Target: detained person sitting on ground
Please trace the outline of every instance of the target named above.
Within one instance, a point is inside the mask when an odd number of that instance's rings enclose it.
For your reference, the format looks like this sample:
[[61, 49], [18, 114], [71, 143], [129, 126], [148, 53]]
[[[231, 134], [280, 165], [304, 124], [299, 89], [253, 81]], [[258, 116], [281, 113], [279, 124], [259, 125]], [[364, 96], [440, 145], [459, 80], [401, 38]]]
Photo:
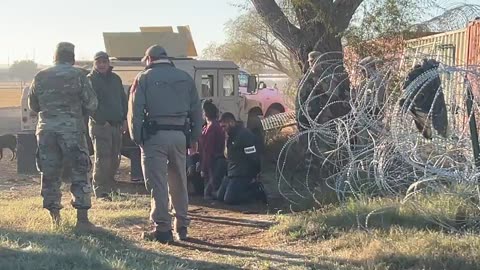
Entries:
[[263, 185], [258, 179], [261, 169], [260, 153], [258, 151], [258, 139], [251, 131], [244, 127], [242, 123], [236, 121], [235, 117], [230, 113], [226, 113], [221, 117], [220, 124], [226, 133], [227, 137], [227, 141], [226, 145], [227, 149], [227, 174], [223, 180], [217, 193], [217, 199], [228, 204], [239, 204], [246, 203], [255, 199], [260, 200], [267, 204], [267, 197], [265, 193]]

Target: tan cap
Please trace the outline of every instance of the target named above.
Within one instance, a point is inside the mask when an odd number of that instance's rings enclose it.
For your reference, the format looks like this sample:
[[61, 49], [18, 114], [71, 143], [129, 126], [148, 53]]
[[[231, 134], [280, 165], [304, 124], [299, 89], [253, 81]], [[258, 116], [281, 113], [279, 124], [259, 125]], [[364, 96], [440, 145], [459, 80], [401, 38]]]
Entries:
[[165, 49], [161, 46], [156, 44], [151, 46], [146, 50], [145, 55], [142, 59], [142, 62], [145, 62], [148, 56], [156, 58], [167, 58], [168, 56]]

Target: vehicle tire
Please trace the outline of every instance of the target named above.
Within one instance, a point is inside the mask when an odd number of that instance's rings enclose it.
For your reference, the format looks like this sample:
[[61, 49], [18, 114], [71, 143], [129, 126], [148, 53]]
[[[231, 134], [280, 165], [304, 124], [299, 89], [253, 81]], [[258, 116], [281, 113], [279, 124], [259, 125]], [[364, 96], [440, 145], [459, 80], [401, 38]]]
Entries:
[[267, 117], [281, 113], [283, 112], [277, 108], [269, 108], [266, 113], [265, 116], [266, 117]]

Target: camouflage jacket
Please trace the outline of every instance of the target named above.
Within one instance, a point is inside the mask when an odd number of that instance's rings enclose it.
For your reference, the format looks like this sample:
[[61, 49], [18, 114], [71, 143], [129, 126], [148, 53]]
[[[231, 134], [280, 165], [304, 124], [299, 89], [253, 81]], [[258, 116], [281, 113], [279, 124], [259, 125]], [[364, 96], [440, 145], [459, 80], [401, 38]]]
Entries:
[[35, 77], [31, 85], [28, 100], [29, 108], [38, 113], [37, 134], [41, 131], [76, 132], [85, 132], [86, 128], [84, 120], [86, 115], [90, 115], [96, 110], [98, 101], [95, 93], [84, 71], [69, 64], [55, 64], [54, 66], [40, 71]]

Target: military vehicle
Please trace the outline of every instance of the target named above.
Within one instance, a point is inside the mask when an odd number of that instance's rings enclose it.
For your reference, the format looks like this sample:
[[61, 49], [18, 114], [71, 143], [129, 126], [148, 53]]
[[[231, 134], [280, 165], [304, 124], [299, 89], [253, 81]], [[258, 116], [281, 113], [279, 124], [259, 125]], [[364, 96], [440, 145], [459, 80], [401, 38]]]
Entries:
[[[233, 61], [219, 61], [197, 60], [193, 58], [198, 55], [188, 26], [180, 26], [175, 33], [172, 27], [141, 27], [140, 32], [122, 33], [103, 33], [106, 52], [110, 55], [112, 68], [122, 79], [127, 94], [137, 74], [144, 69], [144, 65], [140, 60], [143, 56], [146, 49], [153, 44], [158, 44], [164, 47], [175, 66], [187, 72], [195, 81], [201, 100], [210, 99], [219, 109], [221, 114], [229, 112], [245, 123], [247, 127], [251, 129], [260, 136], [263, 130], [261, 120], [266, 112], [272, 113], [273, 107], [275, 113], [285, 111], [286, 107], [276, 99], [270, 99], [276, 102], [266, 102], [269, 107], [262, 106], [262, 102], [248, 97], [258, 96], [256, 77], [243, 72], [241, 76], [239, 68]], [[18, 143], [17, 172], [23, 174], [36, 172], [35, 163], [36, 140], [34, 134], [37, 118], [36, 114], [28, 109], [27, 100], [30, 88], [23, 89], [21, 104], [22, 117], [21, 122], [21, 131], [18, 135]], [[140, 153], [138, 149], [129, 139], [124, 137], [122, 154], [130, 158], [131, 162], [131, 172], [132, 178], [137, 178], [141, 175], [140, 162]], [[91, 62], [78, 61], [76, 64], [85, 68], [91, 68]], [[242, 94], [239, 90], [241, 77], [244, 90]]]

